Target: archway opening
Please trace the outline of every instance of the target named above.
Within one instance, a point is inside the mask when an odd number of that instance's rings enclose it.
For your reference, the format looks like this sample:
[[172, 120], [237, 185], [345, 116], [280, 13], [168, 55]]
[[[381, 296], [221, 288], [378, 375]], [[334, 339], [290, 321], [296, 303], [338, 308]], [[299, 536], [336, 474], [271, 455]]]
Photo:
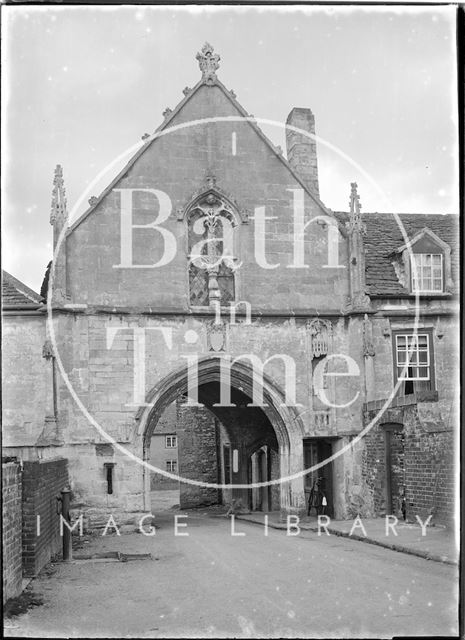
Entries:
[[[147, 400], [150, 405], [140, 417], [140, 433], [144, 439], [144, 460], [149, 460], [152, 438], [166, 409], [171, 405], [170, 411], [175, 411], [175, 426], [168, 435], [175, 435], [177, 442], [177, 473], [191, 482], [180, 482], [179, 505], [183, 508], [218, 504], [227, 505], [233, 501], [240, 510], [256, 509], [265, 511], [298, 509], [303, 504], [303, 483], [300, 478], [255, 490], [248, 485], [287, 477], [295, 467], [302, 470], [302, 433], [300, 421], [293, 408], [285, 406], [283, 394], [266, 375], [260, 376], [260, 389], [263, 394], [263, 406], [253, 406], [254, 384], [258, 384], [256, 374], [250, 366], [238, 362], [231, 369], [229, 406], [222, 405], [220, 389], [220, 358], [209, 358], [199, 362], [196, 392], [200, 406], [189, 406], [187, 402], [188, 378], [186, 367], [173, 373], [159, 383], [150, 393]], [[153, 471], [145, 478], [145, 491], [150, 493], [151, 476]], [[147, 495], [146, 507], [158, 508]], [[221, 488], [207, 485], [228, 485]]]
[[221, 488], [179, 482], [155, 472], [151, 473], [150, 481], [152, 510], [156, 511], [179, 504], [181, 509], [193, 508], [217, 505], [230, 506], [233, 500], [241, 510], [277, 511], [280, 507], [279, 492], [268, 487], [257, 487], [235, 491], [234, 484], [255, 484], [279, 479], [279, 446], [275, 431], [269, 419], [261, 408], [250, 406], [252, 399], [242, 391], [234, 387], [230, 389], [231, 406], [217, 406], [220, 402], [220, 386], [218, 382], [209, 382], [198, 387], [198, 401], [204, 406], [194, 407], [187, 405], [187, 396], [181, 395], [165, 409], [153, 431], [150, 448], [150, 460], [157, 467], [201, 483], [229, 485]]

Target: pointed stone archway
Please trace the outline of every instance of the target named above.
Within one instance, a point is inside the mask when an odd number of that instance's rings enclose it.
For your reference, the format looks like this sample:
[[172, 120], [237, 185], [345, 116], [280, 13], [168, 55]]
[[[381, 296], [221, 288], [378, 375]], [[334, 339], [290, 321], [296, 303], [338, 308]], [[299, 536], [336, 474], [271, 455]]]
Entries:
[[[250, 398], [253, 398], [254, 384], [259, 385], [263, 391], [264, 406], [260, 407], [274, 430], [278, 444], [279, 462], [279, 478], [286, 478], [303, 470], [303, 427], [295, 407], [286, 406], [284, 402], [285, 396], [283, 392], [267, 374], [258, 376], [250, 364], [245, 362], [235, 362], [230, 371], [230, 389], [236, 389]], [[140, 409], [136, 417], [138, 424], [137, 435], [143, 454], [144, 461], [149, 461], [151, 437], [160, 418], [167, 407], [179, 397], [188, 393], [188, 374], [187, 365], [164, 377], [147, 395], [146, 400], [147, 406]], [[300, 513], [305, 512], [304, 480], [302, 476], [291, 480], [285, 480], [279, 484], [279, 501], [281, 514]], [[221, 356], [200, 358], [197, 365], [197, 377], [198, 389], [210, 383], [219, 383], [221, 379]], [[235, 484], [248, 485], [247, 462], [247, 450], [243, 463], [233, 475], [233, 495], [240, 497], [243, 504], [248, 504], [247, 489], [234, 489]], [[146, 509], [150, 509], [150, 470], [144, 467], [144, 500]], [[240, 456], [240, 443], [238, 443]]]

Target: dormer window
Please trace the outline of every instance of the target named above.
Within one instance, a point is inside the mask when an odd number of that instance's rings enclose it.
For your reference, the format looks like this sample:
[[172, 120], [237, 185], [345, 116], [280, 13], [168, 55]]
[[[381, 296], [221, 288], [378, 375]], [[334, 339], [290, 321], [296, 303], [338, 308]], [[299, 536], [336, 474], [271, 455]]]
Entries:
[[451, 251], [450, 246], [429, 229], [425, 228], [393, 252], [393, 264], [400, 282], [412, 295], [418, 294], [423, 295], [435, 295], [449, 292], [453, 286], [451, 276]]
[[444, 279], [443, 270], [443, 253], [414, 253], [411, 257], [411, 285], [413, 293], [439, 293], [443, 292], [443, 283]]

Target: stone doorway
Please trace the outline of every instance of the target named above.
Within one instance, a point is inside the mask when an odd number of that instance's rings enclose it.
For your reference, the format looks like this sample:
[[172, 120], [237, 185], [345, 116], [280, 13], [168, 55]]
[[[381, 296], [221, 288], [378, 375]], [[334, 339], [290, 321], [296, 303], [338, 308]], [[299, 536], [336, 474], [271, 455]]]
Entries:
[[[324, 495], [324, 500], [318, 499], [319, 513], [334, 517], [333, 472], [333, 463], [329, 462], [323, 466], [305, 475], [305, 489], [307, 508], [308, 510], [308, 502], [313, 488]], [[312, 467], [317, 464], [326, 460], [333, 454], [333, 445], [336, 438], [306, 438], [304, 441], [304, 468], [307, 469]], [[313, 507], [310, 515], [317, 515], [316, 511]]]

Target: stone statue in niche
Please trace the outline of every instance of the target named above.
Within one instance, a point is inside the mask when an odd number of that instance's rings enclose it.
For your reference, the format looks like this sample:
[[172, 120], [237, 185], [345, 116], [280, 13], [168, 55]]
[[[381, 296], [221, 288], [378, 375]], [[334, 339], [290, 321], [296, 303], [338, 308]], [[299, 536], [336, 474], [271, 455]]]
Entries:
[[330, 343], [332, 336], [332, 325], [331, 321], [318, 318], [311, 321], [308, 326], [310, 332], [311, 342], [311, 358], [317, 358], [327, 355], [330, 351]]
[[233, 255], [234, 244], [233, 237], [233, 231], [237, 224], [233, 211], [225, 200], [212, 191], [207, 192], [200, 197], [188, 215], [188, 231], [190, 303], [195, 306], [207, 306], [219, 301], [223, 306], [235, 298], [234, 275], [237, 260]]

